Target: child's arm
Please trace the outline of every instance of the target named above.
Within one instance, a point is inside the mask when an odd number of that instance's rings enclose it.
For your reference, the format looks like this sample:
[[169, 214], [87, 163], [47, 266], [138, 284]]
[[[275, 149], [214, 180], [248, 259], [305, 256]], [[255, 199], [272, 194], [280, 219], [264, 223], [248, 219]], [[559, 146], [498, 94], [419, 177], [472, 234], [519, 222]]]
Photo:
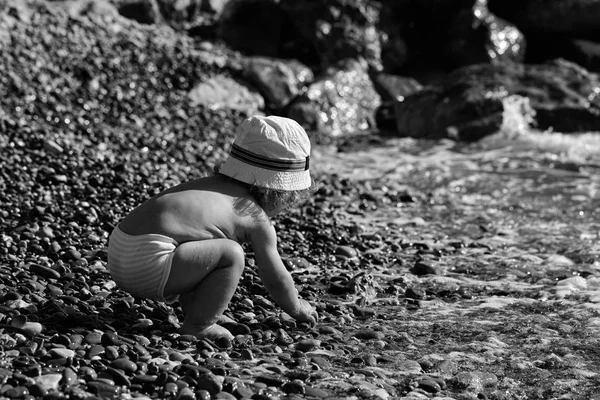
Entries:
[[312, 324], [316, 323], [317, 314], [310, 304], [304, 300], [298, 298], [297, 291], [292, 277], [285, 267], [277, 250], [277, 236], [274, 228], [267, 220], [253, 228], [249, 235], [249, 240], [253, 248], [261, 279], [266, 288], [278, 305], [291, 316], [297, 320], [310, 322]]

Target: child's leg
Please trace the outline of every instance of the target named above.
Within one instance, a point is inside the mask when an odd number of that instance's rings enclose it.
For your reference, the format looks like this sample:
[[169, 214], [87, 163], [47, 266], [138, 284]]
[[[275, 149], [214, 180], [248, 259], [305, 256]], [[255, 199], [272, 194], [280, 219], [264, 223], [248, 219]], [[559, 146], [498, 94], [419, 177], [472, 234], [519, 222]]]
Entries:
[[181, 329], [182, 333], [189, 333], [214, 338], [221, 336], [232, 336], [226, 329], [214, 324], [225, 310], [236, 289], [244, 267], [244, 253], [242, 248], [237, 242], [227, 239], [202, 240], [180, 244], [176, 250], [173, 258], [171, 272], [164, 291], [165, 296], [186, 293], [182, 300], [187, 303], [184, 307], [186, 313], [183, 325]]

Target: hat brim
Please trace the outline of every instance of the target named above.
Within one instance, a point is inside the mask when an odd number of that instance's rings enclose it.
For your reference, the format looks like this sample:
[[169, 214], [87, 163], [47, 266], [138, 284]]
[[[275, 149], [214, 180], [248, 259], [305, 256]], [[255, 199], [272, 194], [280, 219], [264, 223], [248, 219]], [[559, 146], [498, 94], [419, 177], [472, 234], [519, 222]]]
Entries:
[[266, 169], [251, 165], [230, 156], [220, 168], [219, 173], [249, 184], [272, 189], [286, 191], [292, 191], [310, 189], [312, 182], [309, 170], [299, 171], [279, 171]]

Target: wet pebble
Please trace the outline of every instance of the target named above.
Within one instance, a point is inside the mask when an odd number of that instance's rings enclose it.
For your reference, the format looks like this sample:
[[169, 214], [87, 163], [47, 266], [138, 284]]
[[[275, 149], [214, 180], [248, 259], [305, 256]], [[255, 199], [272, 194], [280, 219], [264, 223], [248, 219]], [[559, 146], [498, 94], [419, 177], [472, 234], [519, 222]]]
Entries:
[[87, 333], [84, 338], [85, 343], [94, 345], [95, 344], [100, 344], [104, 333], [96, 331], [92, 331], [92, 332]]
[[383, 332], [369, 329], [364, 329], [366, 330], [360, 330], [355, 333], [354, 336], [359, 339], [370, 340], [382, 340], [385, 338], [385, 334]]
[[184, 387], [186, 388], [183, 388], [177, 393], [176, 400], [195, 400], [196, 398], [194, 391], [188, 387]]
[[222, 379], [217, 376], [213, 374], [205, 374], [199, 378], [196, 386], [197, 390], [205, 390], [211, 395], [221, 392], [223, 387]]
[[418, 387], [424, 390], [429, 393], [435, 393], [433, 394], [440, 392], [442, 389], [440, 383], [432, 378], [428, 377], [423, 377], [425, 378], [420, 379], [418, 383]]
[[40, 386], [41, 389], [45, 391], [57, 390], [60, 383], [63, 378], [63, 375], [58, 373], [53, 373], [49, 374], [45, 374], [35, 378], [35, 383]]
[[118, 358], [114, 360], [110, 363], [111, 367], [122, 370], [127, 374], [133, 374], [137, 369], [138, 368], [136, 363], [129, 359], [125, 358]]
[[427, 261], [423, 260], [418, 260], [410, 270], [411, 273], [418, 276], [430, 275], [434, 275], [437, 274], [437, 271], [433, 265], [433, 264]]
[[285, 382], [279, 375], [259, 375], [255, 377], [255, 381], [258, 382], [266, 384], [267, 386], [278, 387], [282, 386]]
[[49, 352], [50, 355], [61, 358], [71, 358], [75, 357], [75, 351], [71, 350], [72, 349], [60, 348], [52, 348]]
[[62, 375], [61, 384], [68, 386], [70, 386], [77, 383], [78, 378], [77, 375], [73, 369], [69, 367], [68, 367], [63, 370]]
[[343, 259], [355, 258], [358, 257], [358, 252], [355, 248], [348, 246], [343, 245], [341, 246], [337, 246], [334, 251], [334, 254], [339, 257]]
[[51, 279], [59, 279], [61, 276], [59, 272], [49, 267], [43, 265], [37, 264], [33, 263], [35, 264], [30, 264], [29, 269], [31, 272], [35, 274], [44, 278]]
[[424, 288], [417, 286], [411, 286], [406, 289], [405, 293], [405, 297], [412, 299], [415, 299], [420, 300], [425, 298], [426, 296], [426, 292]]
[[317, 349], [321, 344], [321, 341], [317, 339], [306, 339], [299, 341], [296, 345], [296, 349], [300, 351], [306, 352]]

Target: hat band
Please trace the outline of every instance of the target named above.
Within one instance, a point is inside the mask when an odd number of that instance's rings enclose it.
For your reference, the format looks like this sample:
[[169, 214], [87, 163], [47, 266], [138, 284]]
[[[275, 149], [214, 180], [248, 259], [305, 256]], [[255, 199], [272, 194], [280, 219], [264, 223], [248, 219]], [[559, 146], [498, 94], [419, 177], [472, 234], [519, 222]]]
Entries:
[[288, 160], [276, 159], [259, 155], [242, 148], [235, 144], [233, 144], [230, 154], [233, 157], [248, 164], [262, 168], [277, 171], [286, 171], [290, 172], [297, 171], [305, 171], [309, 169], [309, 156], [302, 160]]

